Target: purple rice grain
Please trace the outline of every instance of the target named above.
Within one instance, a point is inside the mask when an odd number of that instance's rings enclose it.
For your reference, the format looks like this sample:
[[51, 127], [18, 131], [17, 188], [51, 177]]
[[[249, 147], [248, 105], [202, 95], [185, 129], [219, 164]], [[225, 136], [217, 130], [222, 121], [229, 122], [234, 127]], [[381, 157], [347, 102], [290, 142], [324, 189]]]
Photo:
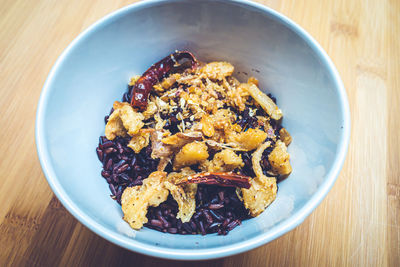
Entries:
[[220, 191], [218, 194], [219, 197], [222, 202], [224, 199], [224, 191]]
[[240, 221], [239, 220], [235, 220], [231, 222], [226, 226], [226, 228], [229, 232], [230, 231], [240, 224]]
[[102, 161], [103, 157], [103, 152], [100, 148], [96, 148], [96, 150], [99, 160]]
[[123, 173], [120, 175], [119, 176], [122, 180], [127, 181], [127, 182], [131, 180], [131, 179], [127, 174]]
[[275, 97], [270, 93], [268, 94], [267, 94], [270, 99], [271, 97], [271, 99], [276, 105], [276, 101], [277, 101]]
[[208, 210], [204, 210], [203, 213], [204, 216], [208, 224], [212, 224], [213, 223], [213, 219], [211, 215]]
[[214, 210], [220, 209], [224, 207], [224, 205], [222, 204], [210, 204], [208, 207], [209, 209]]
[[193, 232], [193, 230], [189, 223], [183, 223], [182, 226], [187, 232]]
[[114, 186], [111, 184], [109, 184], [109, 187], [111, 191], [114, 196], [116, 195], [116, 191]]
[[161, 215], [157, 214], [157, 218], [161, 221], [164, 227], [167, 228], [171, 227], [171, 223], [170, 223]]
[[197, 231], [197, 227], [196, 223], [192, 220], [190, 221], [190, 225], [192, 229], [192, 231], [196, 232]]
[[99, 148], [104, 150], [105, 149], [116, 145], [112, 142], [113, 141], [108, 140], [106, 141], [102, 144], [99, 145]]
[[176, 234], [178, 231], [178, 229], [173, 227], [171, 227], [167, 229], [168, 232], [172, 234]]
[[225, 228], [226, 228], [226, 227], [229, 223], [231, 221], [230, 218], [226, 218], [222, 224], [222, 227]]
[[116, 169], [116, 173], [119, 174], [123, 173], [125, 171], [129, 168], [129, 164], [125, 164], [120, 167]]
[[150, 219], [150, 224], [154, 226], [158, 227], [162, 229], [164, 228], [162, 221], [156, 219], [152, 219], [151, 221]]
[[106, 154], [108, 154], [113, 153], [117, 151], [116, 149], [112, 147], [109, 147], [105, 149], [102, 151]]
[[213, 216], [216, 220], [221, 221], [224, 219], [220, 214], [212, 210], [207, 211]]
[[121, 144], [119, 143], [117, 143], [117, 147], [119, 154], [121, 154], [125, 151], [124, 150]]
[[203, 221], [199, 221], [199, 225], [200, 231], [202, 235], [206, 235], [206, 232], [204, 226]]
[[113, 162], [112, 158], [109, 158], [105, 166], [104, 167], [105, 170], [110, 171], [112, 168]]
[[111, 174], [107, 171], [103, 170], [102, 169], [101, 175], [105, 178], [106, 178], [110, 177]]
[[118, 177], [114, 172], [111, 176], [112, 180], [117, 184], [119, 183], [119, 181]]
[[130, 102], [130, 97], [129, 92], [127, 92], [123, 94], [122, 102]]

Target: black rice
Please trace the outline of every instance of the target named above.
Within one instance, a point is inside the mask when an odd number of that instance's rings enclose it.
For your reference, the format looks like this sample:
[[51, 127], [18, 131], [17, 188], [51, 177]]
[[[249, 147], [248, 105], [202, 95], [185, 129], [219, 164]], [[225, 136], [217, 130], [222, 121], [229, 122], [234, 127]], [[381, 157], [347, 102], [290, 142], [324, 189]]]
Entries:
[[144, 178], [149, 176], [150, 173], [156, 170], [159, 160], [155, 160], [151, 158], [151, 148], [149, 144], [149, 149], [143, 149], [140, 153], [136, 154], [132, 149], [127, 146], [129, 142], [129, 138], [116, 137], [114, 140], [108, 140], [105, 136], [101, 136], [99, 140], [99, 144], [96, 150], [99, 159], [103, 164], [103, 168], [101, 174], [106, 180], [109, 185], [112, 196], [119, 204], [121, 199], [122, 193], [126, 187], [131, 186], [141, 185]]

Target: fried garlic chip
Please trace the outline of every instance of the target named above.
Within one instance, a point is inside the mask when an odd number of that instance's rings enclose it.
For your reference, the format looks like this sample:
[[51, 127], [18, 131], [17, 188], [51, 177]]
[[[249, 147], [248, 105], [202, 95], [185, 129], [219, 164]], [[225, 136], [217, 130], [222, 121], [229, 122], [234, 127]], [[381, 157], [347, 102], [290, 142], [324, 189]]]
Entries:
[[124, 220], [128, 222], [133, 229], [140, 229], [148, 220], [146, 216], [149, 205], [150, 206], [156, 207], [167, 199], [169, 192], [164, 184], [166, 177], [166, 172], [155, 172], [151, 173], [149, 177], [143, 180], [143, 185], [139, 186], [131, 187], [127, 187], [124, 191], [122, 195], [121, 202], [122, 210], [124, 214]]

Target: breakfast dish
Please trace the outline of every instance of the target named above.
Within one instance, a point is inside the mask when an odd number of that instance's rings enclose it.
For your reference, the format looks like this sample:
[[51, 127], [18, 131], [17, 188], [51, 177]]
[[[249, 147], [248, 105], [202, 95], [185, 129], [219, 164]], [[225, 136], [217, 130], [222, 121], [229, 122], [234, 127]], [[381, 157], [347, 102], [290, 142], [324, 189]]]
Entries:
[[189, 51], [177, 51], [152, 66], [141, 76], [136, 76], [132, 78], [121, 102], [115, 101], [110, 113], [105, 119], [105, 135], [100, 137], [96, 153], [103, 165], [102, 175], [108, 183], [113, 197], [121, 205], [125, 220], [136, 230], [145, 226], [159, 231], [177, 234], [207, 234], [211, 233], [226, 234], [247, 219], [258, 216], [275, 200], [277, 192], [277, 180], [287, 177], [292, 171], [287, 150], [292, 138], [287, 130], [281, 126], [282, 112], [278, 107], [273, 96], [264, 94], [258, 87], [258, 80], [251, 76], [246, 83], [241, 83], [233, 76], [234, 66], [227, 62], [200, 63]]

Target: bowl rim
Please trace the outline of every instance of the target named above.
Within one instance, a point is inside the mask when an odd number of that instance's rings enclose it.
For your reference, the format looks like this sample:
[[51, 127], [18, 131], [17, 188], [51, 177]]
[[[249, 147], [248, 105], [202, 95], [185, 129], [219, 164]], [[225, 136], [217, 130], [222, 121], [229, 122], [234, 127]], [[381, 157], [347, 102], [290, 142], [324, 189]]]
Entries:
[[333, 164], [327, 175], [325, 180], [314, 194], [299, 211], [279, 223], [279, 227], [274, 227], [270, 230], [251, 239], [232, 244], [224, 245], [216, 248], [196, 249], [185, 249], [165, 248], [140, 242], [134, 239], [114, 234], [115, 232], [103, 226], [87, 215], [71, 200], [60, 184], [53, 168], [49, 162], [50, 156], [47, 146], [44, 129], [46, 109], [54, 78], [58, 71], [61, 64], [73, 48], [82, 41], [87, 34], [106, 24], [110, 21], [132, 11], [172, 2], [187, 2], [187, 0], [151, 0], [134, 3], [121, 8], [101, 18], [78, 35], [65, 49], [55, 62], [44, 84], [38, 104], [36, 116], [35, 135], [38, 156], [44, 174], [51, 188], [64, 207], [81, 223], [100, 236], [117, 245], [138, 253], [161, 258], [180, 260], [201, 260], [225, 257], [248, 251], [265, 244], [279, 237], [300, 225], [321, 202], [332, 187], [338, 176], [342, 167], [347, 153], [350, 137], [350, 110], [345, 88], [337, 70], [328, 55], [312, 36], [290, 19], [276, 11], [264, 5], [245, 0], [215, 0], [213, 1], [239, 5], [243, 8], [257, 10], [279, 21], [293, 31], [309, 45], [327, 67], [334, 81], [335, 86], [338, 92], [342, 113], [343, 128], [340, 135], [340, 140]]

